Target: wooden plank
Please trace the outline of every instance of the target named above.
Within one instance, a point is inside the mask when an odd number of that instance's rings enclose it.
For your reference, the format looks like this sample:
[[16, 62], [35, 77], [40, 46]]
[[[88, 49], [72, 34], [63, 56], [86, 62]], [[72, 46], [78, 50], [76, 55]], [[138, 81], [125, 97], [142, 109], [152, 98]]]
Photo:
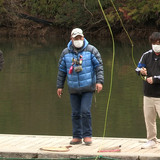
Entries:
[[[0, 154], [2, 157], [6, 157], [19, 158], [17, 157], [25, 158], [27, 157], [32, 158], [36, 157], [37, 158], [64, 158], [69, 157], [73, 158], [78, 157], [96, 157], [98, 156], [115, 157], [128, 160], [128, 159], [132, 159], [133, 160], [138, 158], [139, 156], [139, 160], [143, 160], [147, 157], [148, 159], [155, 160], [155, 157], [160, 159], [160, 144], [156, 145], [159, 147], [152, 149], [141, 149], [141, 145], [140, 141], [144, 141], [145, 143], [145, 139], [127, 138], [123, 138], [101, 137], [93, 137], [93, 144], [89, 146], [84, 145], [84, 143], [83, 143], [79, 145], [72, 145], [72, 146], [68, 152], [58, 152], [44, 151], [40, 150], [40, 148], [45, 147], [51, 147], [66, 146], [70, 145], [69, 143], [72, 138], [71, 136], [48, 136], [38, 135], [40, 136], [34, 135], [20, 135], [0, 134]], [[98, 149], [102, 147], [108, 147], [119, 146], [117, 145], [121, 145], [121, 152], [104, 152], [98, 153]]]

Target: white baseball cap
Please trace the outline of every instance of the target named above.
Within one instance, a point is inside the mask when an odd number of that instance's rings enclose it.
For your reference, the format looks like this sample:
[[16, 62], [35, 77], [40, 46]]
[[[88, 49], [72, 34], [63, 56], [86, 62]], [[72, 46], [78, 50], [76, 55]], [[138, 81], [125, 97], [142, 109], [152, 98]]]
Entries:
[[73, 37], [73, 38], [79, 35], [82, 36], [84, 36], [83, 33], [82, 29], [78, 28], [74, 28], [76, 29], [73, 29], [71, 33], [71, 37]]

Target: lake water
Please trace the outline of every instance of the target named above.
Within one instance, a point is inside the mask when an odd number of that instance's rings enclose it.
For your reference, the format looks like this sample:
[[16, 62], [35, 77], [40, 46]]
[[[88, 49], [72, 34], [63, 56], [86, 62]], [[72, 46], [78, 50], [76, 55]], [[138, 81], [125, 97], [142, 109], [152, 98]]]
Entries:
[[[0, 75], [0, 134], [25, 134], [48, 135], [55, 135], [68, 136], [72, 135], [71, 110], [67, 85], [65, 85], [64, 93], [61, 99], [58, 98], [56, 92], [56, 87], [57, 69], [59, 57], [62, 51], [69, 41], [59, 37], [60, 38], [55, 38], [45, 39], [41, 38], [37, 39], [0, 39], [0, 48], [4, 53], [5, 63], [4, 68]], [[108, 114], [106, 133], [106, 137], [140, 137], [145, 138], [146, 134], [143, 114], [142, 101], [143, 96], [142, 81], [135, 73], [135, 67], [132, 60], [131, 46], [127, 39], [126, 42], [116, 42], [116, 50], [114, 68], [113, 85]], [[103, 40], [98, 40], [88, 39], [90, 43], [97, 47], [101, 54], [103, 60], [105, 80], [103, 91], [96, 95], [96, 104], [93, 98], [92, 111], [92, 118], [93, 136], [103, 136], [104, 125], [110, 81], [110, 77], [112, 58], [112, 44], [111, 40], [101, 39]], [[143, 52], [149, 50], [150, 46], [147, 41], [134, 41], [134, 57], [137, 64]]]

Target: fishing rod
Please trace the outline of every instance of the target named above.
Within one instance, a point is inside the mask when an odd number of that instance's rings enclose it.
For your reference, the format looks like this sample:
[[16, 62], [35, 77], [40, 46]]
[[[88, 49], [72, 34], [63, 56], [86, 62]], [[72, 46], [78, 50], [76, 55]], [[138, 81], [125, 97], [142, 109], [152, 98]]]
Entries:
[[[132, 55], [131, 53], [132, 57], [132, 60], [135, 67], [137, 68], [137, 67], [134, 56], [134, 50], [133, 52], [134, 48], [134, 45], [132, 40], [130, 36], [129, 35], [128, 31], [127, 31], [121, 18], [116, 7], [115, 8], [115, 3], [114, 5], [113, 0], [110, 0], [113, 7], [116, 12], [117, 15], [124, 30], [131, 44], [132, 47], [131, 50]], [[146, 76], [144, 76], [140, 75], [141, 79], [146, 81]]]
[[133, 55], [134, 52], [133, 51], [134, 45], [132, 40], [130, 36], [129, 35], [128, 31], [127, 31], [121, 18], [116, 7], [115, 6], [115, 5], [112, 0], [110, 0], [113, 7], [116, 12], [117, 15], [124, 30], [131, 44], [132, 48], [132, 60], [136, 68], [137, 66], [135, 62], [134, 53]]

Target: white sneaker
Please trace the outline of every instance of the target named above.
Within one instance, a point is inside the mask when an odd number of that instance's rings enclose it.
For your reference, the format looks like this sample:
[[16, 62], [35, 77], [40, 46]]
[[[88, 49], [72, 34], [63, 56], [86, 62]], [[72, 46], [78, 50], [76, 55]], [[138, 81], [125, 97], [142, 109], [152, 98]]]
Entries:
[[150, 140], [142, 146], [141, 149], [145, 149], [154, 148], [156, 147], [156, 142], [152, 140]]

